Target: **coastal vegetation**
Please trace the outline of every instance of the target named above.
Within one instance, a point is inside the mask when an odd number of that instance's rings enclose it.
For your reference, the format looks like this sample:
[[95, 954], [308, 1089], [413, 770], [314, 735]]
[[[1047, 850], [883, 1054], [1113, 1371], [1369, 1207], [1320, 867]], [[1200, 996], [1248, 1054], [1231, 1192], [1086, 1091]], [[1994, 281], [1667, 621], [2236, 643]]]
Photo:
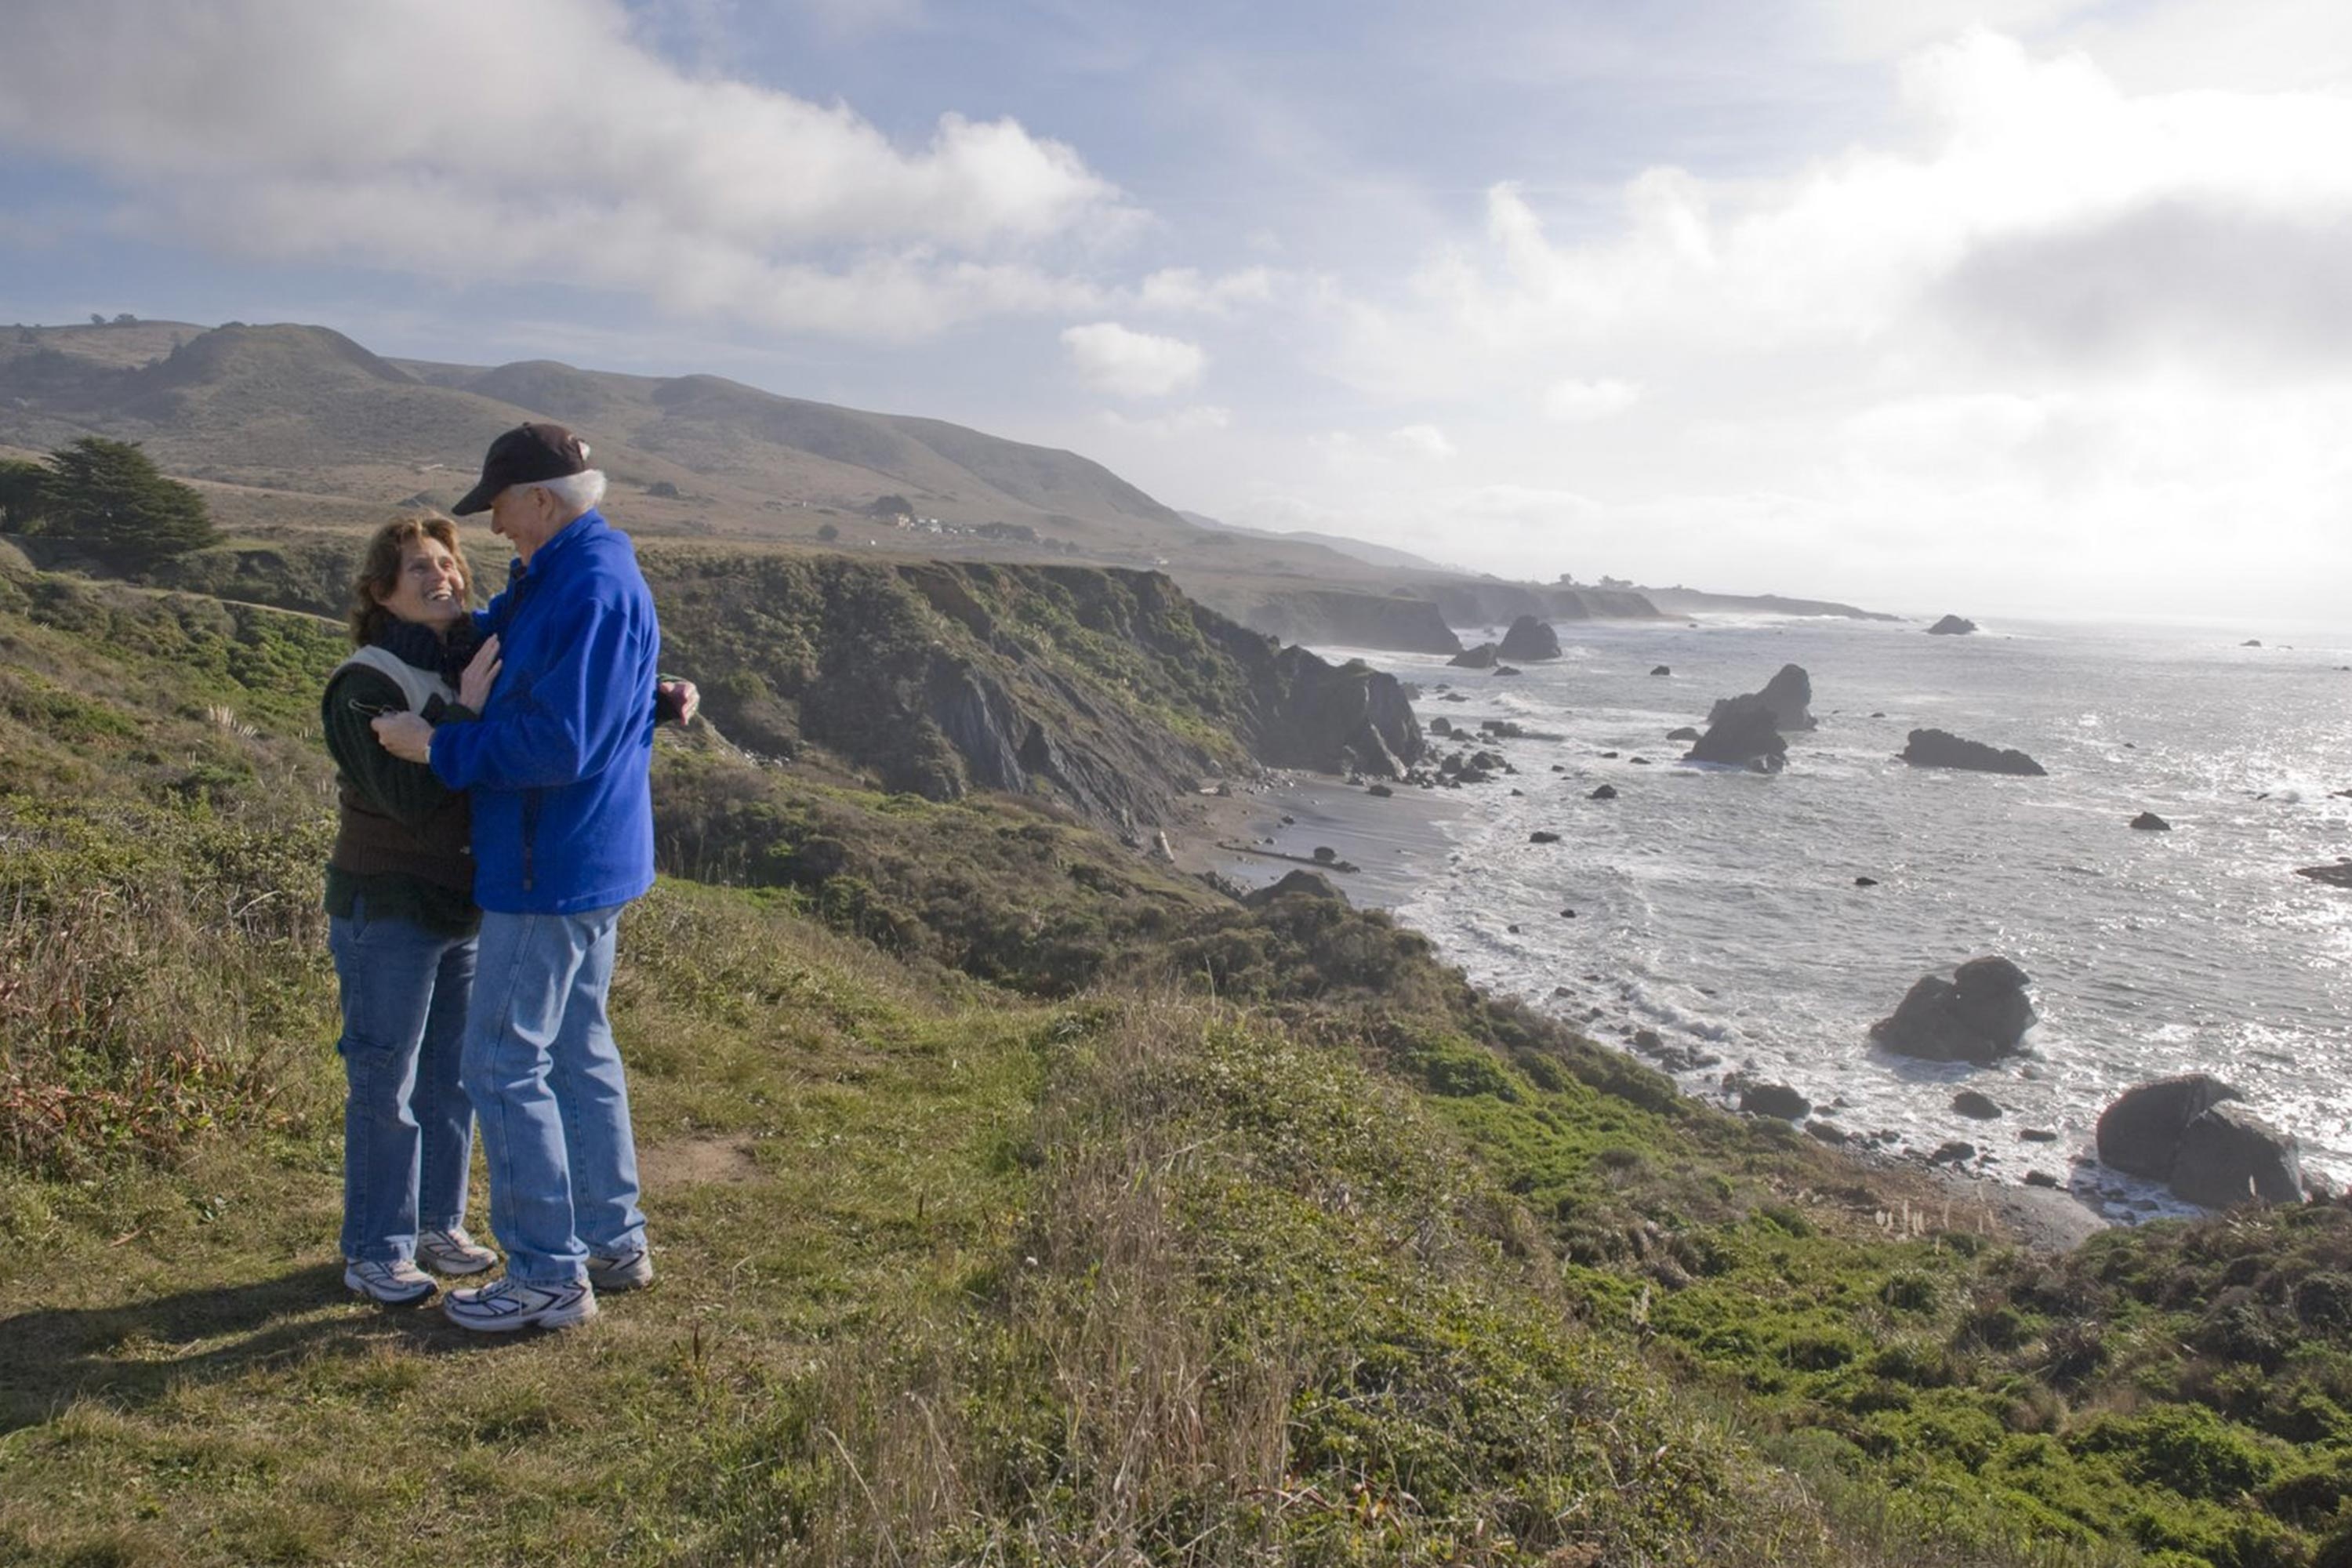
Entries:
[[2321, 1568], [2352, 1560], [2352, 1209], [2316, 1204], [2108, 1232], [2063, 1257], [2030, 1250], [1968, 1192], [1679, 1098], [1666, 1079], [1528, 1008], [1476, 992], [1412, 932], [1307, 886], [1244, 902], [1123, 847], [1086, 801], [1049, 790], [905, 789], [887, 757], [809, 720], [830, 659], [874, 701], [912, 700], [937, 641], [1035, 702], [1024, 712], [1163, 755], [1246, 767], [1252, 668], [1144, 574], [764, 565], [709, 552], [662, 563], [665, 620], [734, 739], [666, 736], [656, 763], [661, 885], [625, 918], [614, 1005], [630, 1063], [663, 1281], [581, 1331], [483, 1348], [426, 1314], [364, 1309], [336, 1287], [339, 1071], [318, 889], [331, 786], [314, 706], [341, 631], [300, 613], [37, 571], [0, 544], [0, 1558], [37, 1563], [545, 1562], [2158, 1564]]

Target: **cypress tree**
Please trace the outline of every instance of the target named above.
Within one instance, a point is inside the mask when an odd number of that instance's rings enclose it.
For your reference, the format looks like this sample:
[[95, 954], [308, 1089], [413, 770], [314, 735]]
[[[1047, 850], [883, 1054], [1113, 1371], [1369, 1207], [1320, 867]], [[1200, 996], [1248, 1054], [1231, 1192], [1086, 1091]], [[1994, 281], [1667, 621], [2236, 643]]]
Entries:
[[40, 514], [43, 490], [51, 471], [42, 463], [15, 459], [0, 459], [0, 531], [28, 533]]
[[219, 538], [202, 495], [188, 486], [164, 477], [136, 444], [85, 436], [51, 453], [52, 470], [41, 487], [40, 510], [50, 532], [73, 539], [118, 568], [133, 569], [215, 543]]

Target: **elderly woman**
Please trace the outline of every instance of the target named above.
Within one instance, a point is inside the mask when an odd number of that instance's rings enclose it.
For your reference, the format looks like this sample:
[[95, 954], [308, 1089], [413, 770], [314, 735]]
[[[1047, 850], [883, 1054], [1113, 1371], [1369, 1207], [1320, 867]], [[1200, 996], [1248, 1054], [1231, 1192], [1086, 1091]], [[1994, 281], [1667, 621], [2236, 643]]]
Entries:
[[383, 713], [410, 712], [440, 722], [465, 719], [480, 707], [497, 670], [495, 639], [485, 647], [467, 606], [468, 574], [453, 522], [436, 516], [394, 520], [374, 532], [352, 589], [348, 619], [356, 651], [329, 677], [321, 709], [327, 744], [341, 770], [339, 829], [325, 877], [330, 943], [339, 978], [343, 1027], [338, 1047], [346, 1069], [344, 1217], [341, 1239], [346, 1285], [387, 1306], [422, 1303], [437, 1287], [418, 1265], [446, 1276], [481, 1273], [499, 1260], [463, 1228], [475, 1118], [457, 1075], [463, 1028], [474, 977], [480, 912], [474, 901], [467, 797], [443, 785], [428, 767], [394, 758], [379, 745], [370, 721]]

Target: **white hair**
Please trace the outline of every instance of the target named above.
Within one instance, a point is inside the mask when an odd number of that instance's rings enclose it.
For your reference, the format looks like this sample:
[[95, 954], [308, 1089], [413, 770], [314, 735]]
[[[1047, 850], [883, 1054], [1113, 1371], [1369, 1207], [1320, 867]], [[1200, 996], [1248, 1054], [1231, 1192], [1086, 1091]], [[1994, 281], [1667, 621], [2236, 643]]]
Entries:
[[543, 489], [553, 495], [570, 515], [575, 517], [595, 508], [604, 497], [608, 480], [603, 470], [591, 468], [579, 473], [530, 483], [529, 487]]

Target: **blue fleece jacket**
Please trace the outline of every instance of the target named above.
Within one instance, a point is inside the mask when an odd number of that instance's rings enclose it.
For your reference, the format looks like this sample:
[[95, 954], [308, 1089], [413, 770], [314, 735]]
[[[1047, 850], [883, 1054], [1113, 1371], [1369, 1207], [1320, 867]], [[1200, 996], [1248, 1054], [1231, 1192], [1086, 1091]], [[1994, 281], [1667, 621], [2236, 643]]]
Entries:
[[591, 510], [536, 550], [530, 563], [513, 563], [508, 586], [478, 618], [483, 631], [501, 637], [501, 668], [478, 722], [437, 726], [429, 749], [433, 772], [449, 787], [471, 791], [476, 901], [487, 911], [573, 913], [621, 904], [647, 891], [653, 880], [653, 834], [649, 779], [659, 637], [655, 608], [628, 538]]

